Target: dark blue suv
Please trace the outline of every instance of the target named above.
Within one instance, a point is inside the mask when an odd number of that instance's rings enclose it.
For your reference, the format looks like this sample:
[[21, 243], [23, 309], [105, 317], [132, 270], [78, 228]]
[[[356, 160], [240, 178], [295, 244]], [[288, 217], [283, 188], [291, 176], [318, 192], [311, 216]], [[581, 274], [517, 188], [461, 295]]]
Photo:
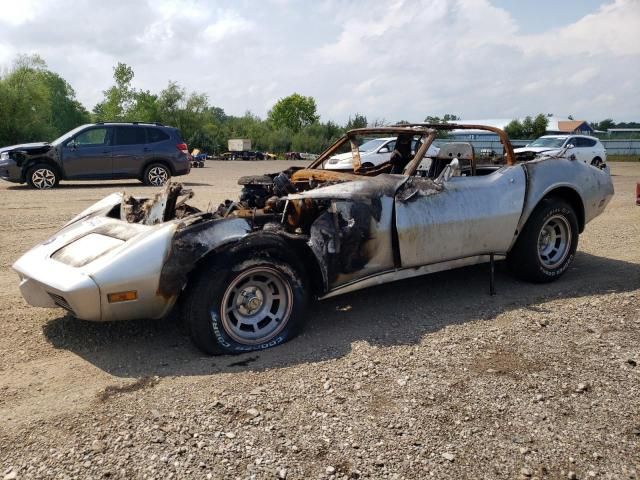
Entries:
[[159, 186], [164, 184], [173, 176], [186, 175], [190, 170], [190, 160], [187, 146], [178, 129], [157, 123], [131, 122], [127, 123], [101, 122], [77, 127], [50, 143], [31, 143], [0, 148], [0, 178], [11, 182], [26, 183], [37, 189], [47, 189], [55, 187], [61, 180], [91, 180], [138, 179], [148, 185]]

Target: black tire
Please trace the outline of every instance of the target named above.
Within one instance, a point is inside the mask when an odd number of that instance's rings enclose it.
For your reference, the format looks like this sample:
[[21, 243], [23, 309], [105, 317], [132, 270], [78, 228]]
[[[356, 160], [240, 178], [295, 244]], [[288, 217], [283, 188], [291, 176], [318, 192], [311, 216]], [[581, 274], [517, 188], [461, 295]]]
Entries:
[[166, 165], [159, 163], [152, 163], [146, 167], [144, 172], [142, 181], [145, 185], [152, 186], [161, 186], [165, 184], [169, 181], [171, 177], [171, 173], [169, 169]]
[[[201, 350], [211, 355], [228, 354], [237, 354], [265, 349], [282, 344], [298, 334], [303, 326], [303, 314], [308, 296], [305, 284], [305, 278], [300, 269], [291, 267], [288, 263], [255, 255], [233, 260], [218, 258], [201, 269], [190, 284], [184, 307], [185, 320], [193, 342]], [[269, 298], [274, 293], [283, 300]], [[251, 332], [248, 326], [251, 321], [255, 322]], [[267, 289], [269, 281], [273, 282]]]
[[366, 168], [366, 169], [375, 167], [374, 166], [374, 164], [370, 162], [366, 162], [362, 164], [361, 163], [361, 168]]
[[532, 213], [511, 251], [507, 254], [507, 264], [514, 275], [525, 280], [538, 283], [550, 282], [560, 277], [569, 267], [574, 257], [578, 243], [578, 223], [576, 214], [572, 207], [565, 201], [559, 198], [550, 197], [542, 200]]
[[42, 190], [51, 189], [57, 186], [60, 180], [60, 176], [56, 168], [47, 164], [38, 164], [29, 168], [26, 177], [27, 183], [33, 188]]
[[204, 163], [205, 162], [201, 161], [198, 163], [198, 167], [200, 168], [204, 168]]
[[599, 168], [602, 166], [602, 160], [600, 157], [596, 157], [591, 161], [591, 165], [595, 166]]

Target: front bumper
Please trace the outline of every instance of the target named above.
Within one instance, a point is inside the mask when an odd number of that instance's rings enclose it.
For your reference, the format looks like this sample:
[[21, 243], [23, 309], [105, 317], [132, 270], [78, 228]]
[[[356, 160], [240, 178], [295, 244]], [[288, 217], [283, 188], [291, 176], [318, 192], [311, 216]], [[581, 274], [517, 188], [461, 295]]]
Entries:
[[10, 160], [0, 161], [0, 179], [11, 182], [15, 183], [19, 183], [23, 182], [21, 168], [17, 166], [13, 159], [8, 159]]
[[77, 269], [47, 258], [44, 246], [40, 246], [31, 250], [17, 261], [13, 266], [21, 278], [20, 290], [27, 303], [33, 306], [49, 308], [61, 307], [81, 319], [97, 321], [102, 321], [100, 291], [94, 280], [87, 274]]
[[[173, 222], [152, 226], [132, 224], [105, 217], [91, 217], [68, 225], [53, 237], [24, 254], [12, 267], [21, 278], [20, 289], [26, 301], [32, 306], [49, 308], [62, 307], [78, 318], [93, 321], [106, 321], [148, 318], [162, 318], [172, 307], [178, 295], [169, 298], [158, 293], [161, 269], [177, 224]], [[123, 240], [122, 244], [85, 263], [80, 262], [75, 265], [73, 254], [62, 258], [56, 253], [92, 234], [112, 236]], [[113, 293], [135, 291], [137, 295], [135, 300], [110, 303], [108, 295]]]

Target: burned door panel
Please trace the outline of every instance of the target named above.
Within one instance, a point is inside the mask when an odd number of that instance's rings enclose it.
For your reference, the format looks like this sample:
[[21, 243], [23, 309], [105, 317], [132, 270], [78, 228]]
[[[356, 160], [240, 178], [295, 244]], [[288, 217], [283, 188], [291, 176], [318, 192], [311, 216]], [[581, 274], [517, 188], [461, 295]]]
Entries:
[[394, 264], [392, 241], [393, 196], [381, 196], [368, 200], [351, 201], [345, 200], [333, 200], [330, 207], [317, 218], [311, 226], [309, 244], [323, 272], [324, 281], [329, 290], [350, 281], [393, 268]]
[[401, 187], [396, 196], [396, 222], [402, 267], [406, 268], [482, 254], [506, 252], [512, 242], [523, 207], [526, 180], [523, 168], [509, 168], [484, 176], [453, 177], [441, 186], [427, 178], [413, 178]]

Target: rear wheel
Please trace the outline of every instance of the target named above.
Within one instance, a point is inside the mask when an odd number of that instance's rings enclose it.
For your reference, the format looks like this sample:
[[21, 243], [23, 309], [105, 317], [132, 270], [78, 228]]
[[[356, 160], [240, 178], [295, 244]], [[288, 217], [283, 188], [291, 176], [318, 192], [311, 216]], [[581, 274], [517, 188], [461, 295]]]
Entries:
[[159, 163], [155, 163], [148, 166], [145, 170], [143, 178], [143, 182], [147, 185], [152, 186], [161, 186], [167, 183], [171, 177], [171, 174], [169, 170], [165, 165]]
[[273, 259], [254, 257], [236, 261], [219, 261], [200, 272], [189, 291], [185, 306], [186, 321], [193, 341], [200, 349], [209, 354], [235, 354], [263, 349], [278, 345], [292, 338], [300, 331], [303, 319], [302, 313], [306, 304], [307, 297], [302, 274], [288, 264]]
[[554, 198], [548, 198], [541, 201], [531, 215], [517, 240], [515, 245], [506, 258], [511, 271], [517, 276], [528, 281], [539, 282], [550, 282], [562, 275], [569, 267], [574, 257], [578, 242], [578, 223], [576, 215], [572, 207], [562, 199]]
[[591, 165], [595, 166], [599, 168], [602, 166], [602, 160], [600, 157], [596, 157], [591, 161]]
[[52, 166], [45, 164], [39, 164], [31, 167], [27, 173], [27, 181], [30, 186], [37, 189], [51, 189], [58, 185], [59, 181], [59, 176], [57, 170]]

